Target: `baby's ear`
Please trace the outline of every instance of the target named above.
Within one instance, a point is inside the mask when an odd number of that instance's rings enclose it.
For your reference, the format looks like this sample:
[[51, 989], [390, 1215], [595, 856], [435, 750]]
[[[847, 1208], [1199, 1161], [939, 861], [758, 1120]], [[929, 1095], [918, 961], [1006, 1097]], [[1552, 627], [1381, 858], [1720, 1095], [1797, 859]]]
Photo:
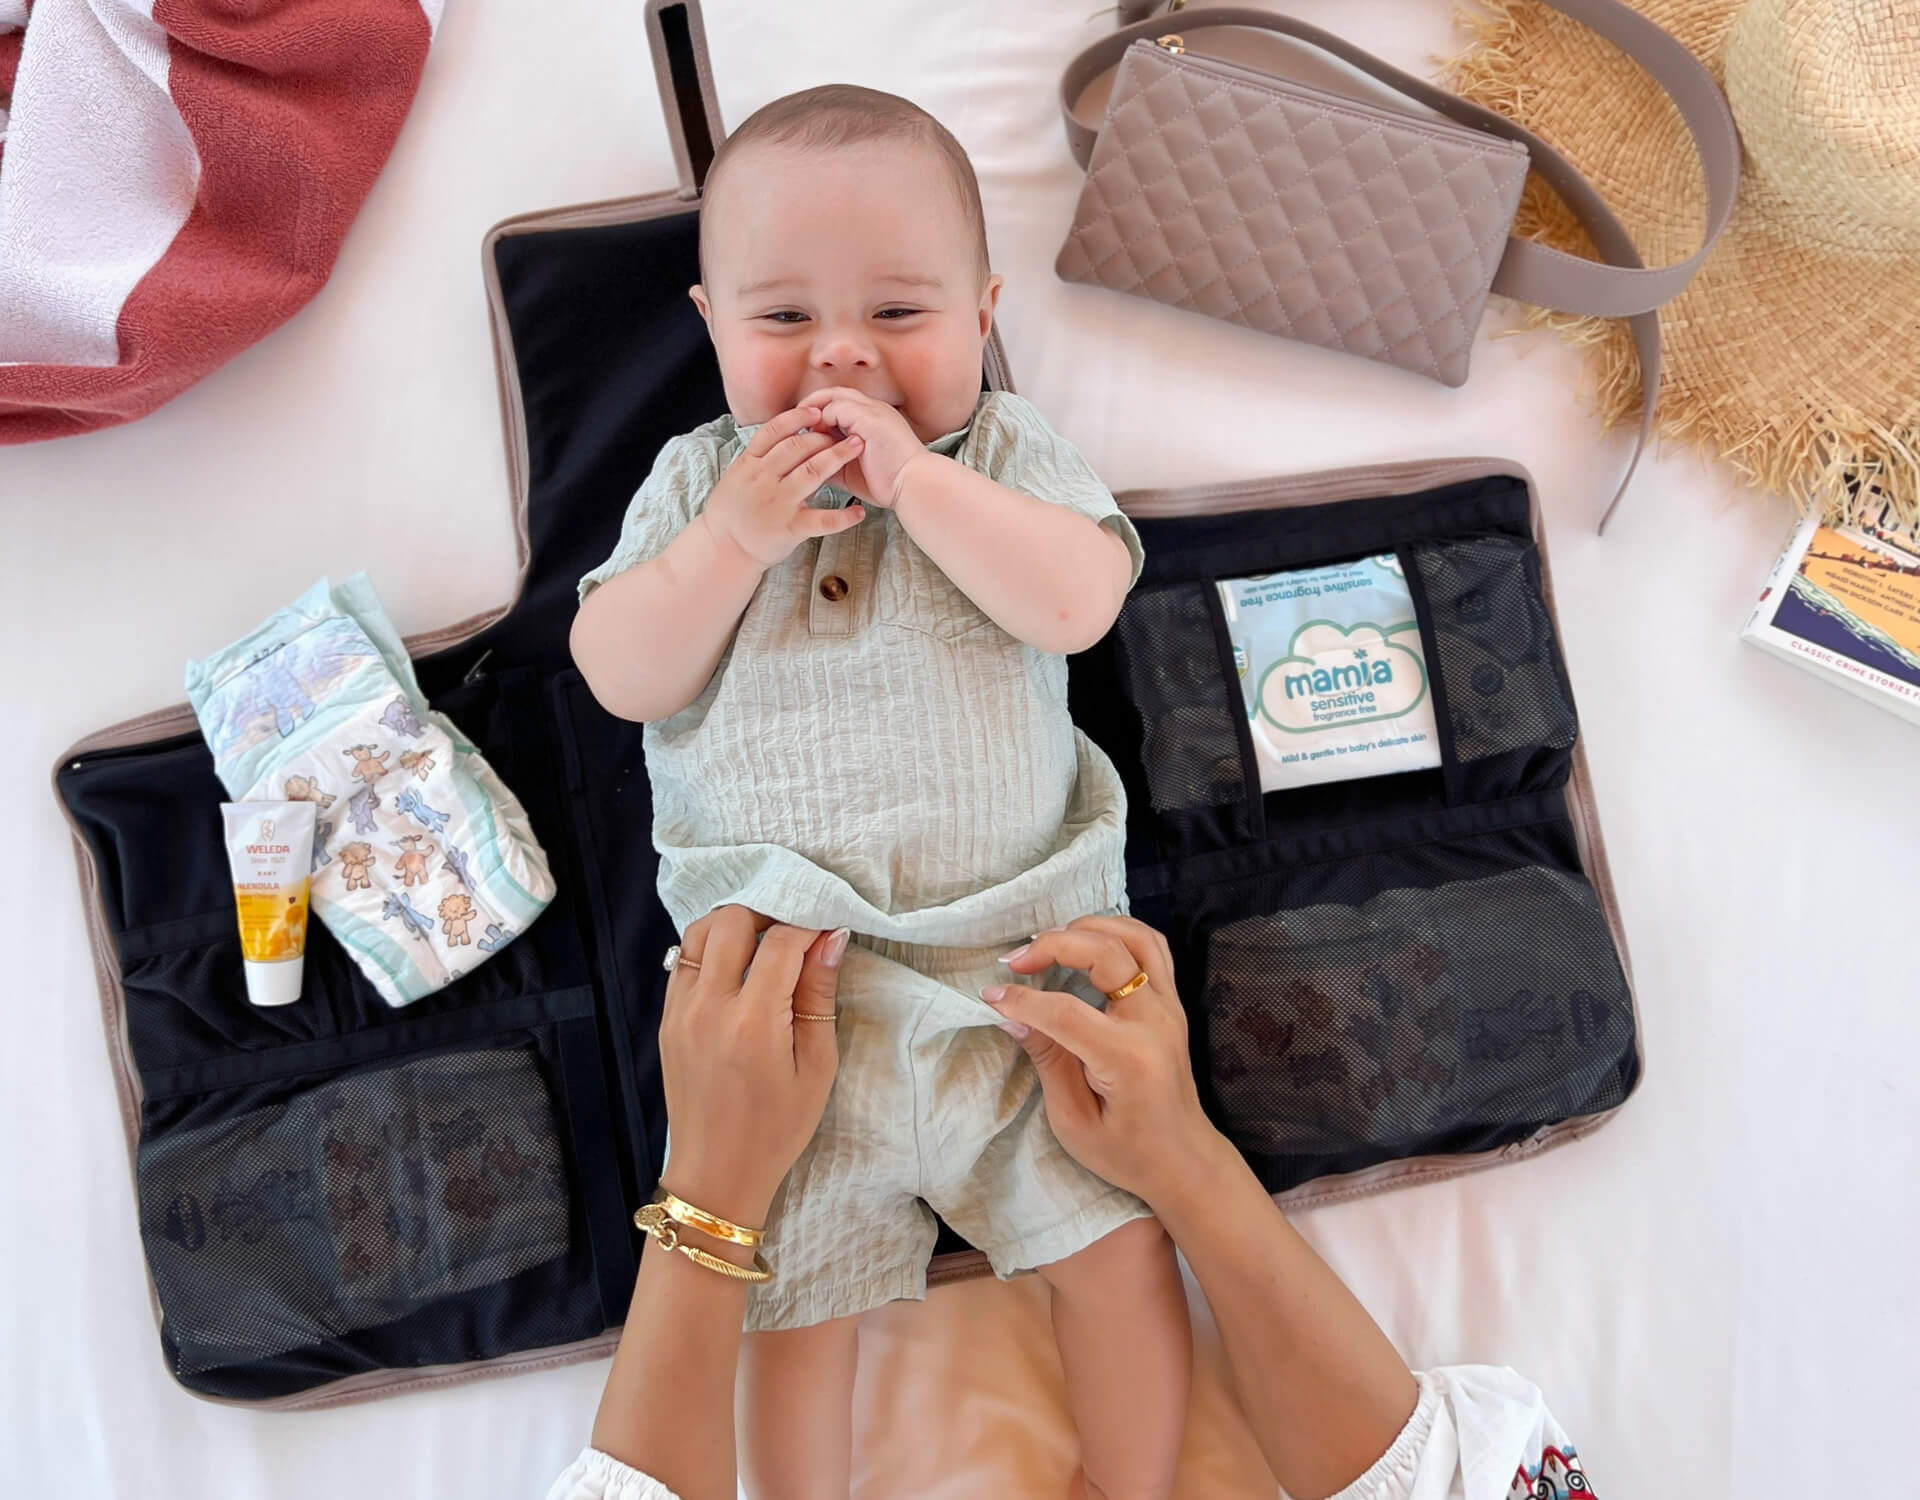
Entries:
[[704, 321], [710, 325], [711, 321], [711, 310], [703, 285], [696, 283], [690, 287], [688, 295], [695, 305]]
[[998, 273], [989, 276], [982, 292], [979, 314], [980, 318], [980, 335], [984, 339], [990, 334], [994, 315], [1004, 279]]

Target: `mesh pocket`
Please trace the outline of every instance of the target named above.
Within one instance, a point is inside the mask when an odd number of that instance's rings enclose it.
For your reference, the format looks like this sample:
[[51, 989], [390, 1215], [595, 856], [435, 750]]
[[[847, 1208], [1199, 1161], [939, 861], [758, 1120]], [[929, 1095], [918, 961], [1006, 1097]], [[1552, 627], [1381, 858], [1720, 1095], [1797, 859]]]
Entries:
[[1608, 1108], [1626, 1097], [1620, 1064], [1632, 1045], [1631, 1002], [1608, 928], [1592, 889], [1576, 877], [1542, 866], [1434, 887], [1389, 889], [1356, 906], [1323, 903], [1230, 922], [1212, 933], [1207, 952], [1205, 1007], [1211, 1084], [1224, 1127], [1244, 1152], [1265, 1160], [1277, 1187], [1374, 1161], [1441, 1150], [1467, 1150], [1518, 1138], [1547, 1123]]
[[1119, 654], [1129, 695], [1142, 724], [1142, 756], [1151, 804], [1157, 812], [1239, 805], [1248, 793], [1233, 698], [1225, 691], [1207, 584], [1192, 584], [1139, 591], [1130, 598], [1117, 621]]
[[487, 1286], [566, 1253], [570, 1239], [567, 1188], [552, 1104], [530, 1050], [493, 1049], [443, 1055], [337, 1079], [273, 1107], [143, 1141], [138, 1158], [142, 1229], [169, 1336], [182, 1374], [244, 1363], [393, 1321], [438, 1298]]
[[1458, 759], [1468, 761], [1540, 747], [1565, 751], [1575, 742], [1577, 725], [1561, 667], [1553, 627], [1534, 574], [1531, 544], [1509, 536], [1485, 538], [1413, 549], [1430, 608], [1441, 677]]

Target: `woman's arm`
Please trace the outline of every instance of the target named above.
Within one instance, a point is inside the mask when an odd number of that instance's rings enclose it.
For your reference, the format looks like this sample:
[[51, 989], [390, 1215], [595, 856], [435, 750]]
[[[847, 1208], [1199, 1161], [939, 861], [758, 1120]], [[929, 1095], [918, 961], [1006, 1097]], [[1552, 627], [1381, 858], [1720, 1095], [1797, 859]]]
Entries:
[[[754, 946], [765, 920], [739, 907], [727, 907], [690, 925], [681, 952], [700, 969], [677, 968], [669, 984], [660, 1032], [661, 1063], [674, 1144], [665, 1184], [680, 1198], [743, 1227], [761, 1226], [778, 1185], [819, 1122], [837, 1063], [834, 1025], [794, 1019], [794, 1012], [832, 1014], [846, 936], [775, 926]], [[734, 1500], [736, 1492], [733, 1398], [747, 1287], [648, 1239], [626, 1322], [593, 1428], [593, 1447], [670, 1487], [683, 1500]], [[689, 1243], [738, 1264], [751, 1265], [751, 1251], [689, 1232]]]
[[1190, 1171], [1150, 1202], [1185, 1255], [1215, 1314], [1239, 1397], [1270, 1466], [1289, 1494], [1302, 1500], [1334, 1494], [1360, 1476], [1388, 1448], [1414, 1409], [1418, 1391], [1408, 1367], [1358, 1300], [1281, 1214], [1239, 1154], [1215, 1131], [1210, 1142], [1195, 1141]]
[[1086, 971], [1102, 991], [1117, 990], [1143, 971], [1150, 982], [1099, 1012], [1074, 996], [1009, 984], [985, 992], [1034, 1059], [1041, 1078], [1049, 1120], [1064, 1147], [1087, 1167], [1146, 1200], [1182, 1251], [1213, 1310], [1245, 1413], [1275, 1477], [1298, 1500], [1332, 1495], [1362, 1475], [1387, 1450], [1414, 1411], [1419, 1391], [1407, 1366], [1356, 1298], [1284, 1218], [1239, 1155], [1202, 1114], [1190, 1069], [1186, 1019], [1174, 987], [1172, 958], [1161, 935], [1129, 917], [1089, 917], [1038, 937], [1007, 959], [1015, 973], [1033, 973], [1055, 964]]

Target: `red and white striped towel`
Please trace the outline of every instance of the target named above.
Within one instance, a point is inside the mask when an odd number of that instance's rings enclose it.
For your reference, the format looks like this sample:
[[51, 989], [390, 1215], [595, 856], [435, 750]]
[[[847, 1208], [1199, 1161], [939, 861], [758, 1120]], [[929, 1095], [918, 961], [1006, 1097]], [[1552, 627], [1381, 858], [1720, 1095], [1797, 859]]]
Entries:
[[444, 0], [0, 0], [0, 441], [25, 443], [131, 421], [154, 409], [284, 322], [320, 289], [412, 103]]

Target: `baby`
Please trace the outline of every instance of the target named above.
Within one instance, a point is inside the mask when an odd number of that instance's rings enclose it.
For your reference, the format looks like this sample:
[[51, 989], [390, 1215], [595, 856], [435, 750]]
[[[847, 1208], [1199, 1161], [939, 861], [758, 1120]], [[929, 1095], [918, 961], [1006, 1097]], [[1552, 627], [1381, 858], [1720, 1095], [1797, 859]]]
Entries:
[[[776, 100], [726, 139], [706, 180], [696, 304], [714, 342], [730, 413], [666, 444], [628, 511], [615, 554], [583, 580], [572, 653], [598, 700], [613, 713], [644, 722], [662, 900], [679, 929], [728, 902], [807, 928], [851, 928], [838, 997], [839, 1075], [821, 1127], [774, 1201], [765, 1249], [777, 1277], [750, 1296], [741, 1403], [744, 1476], [756, 1500], [848, 1495], [857, 1315], [892, 1299], [924, 1297], [937, 1211], [1005, 1276], [1034, 1269], [1051, 1288], [1054, 1328], [1083, 1445], [1075, 1496], [1166, 1496], [1188, 1402], [1190, 1330], [1171, 1244], [1143, 1204], [1074, 1164], [1049, 1131], [1034, 1066], [979, 993], [1012, 977], [999, 961], [1031, 933], [1125, 905], [1124, 794], [1114, 767], [1068, 718], [1065, 657], [1105, 635], [1142, 566], [1136, 532], [1078, 453], [1017, 396], [981, 392], [982, 358], [1002, 280], [990, 272], [979, 188], [964, 150], [932, 117], [896, 96], [836, 85]], [[1104, 1003], [1085, 976], [1054, 969], [1034, 981]]]

